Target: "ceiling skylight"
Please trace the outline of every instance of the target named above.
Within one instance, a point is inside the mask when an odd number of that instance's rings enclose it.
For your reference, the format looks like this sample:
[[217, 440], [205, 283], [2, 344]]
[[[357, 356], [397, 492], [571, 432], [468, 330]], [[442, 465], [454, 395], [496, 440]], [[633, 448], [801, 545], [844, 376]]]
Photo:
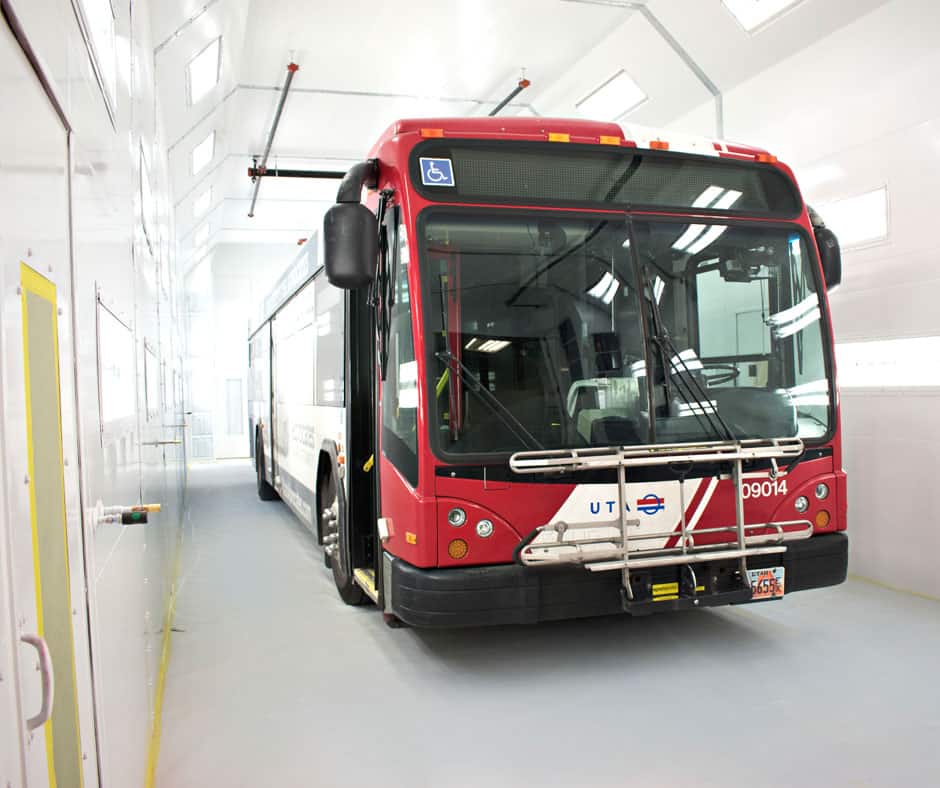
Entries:
[[621, 70], [606, 81], [576, 104], [577, 111], [584, 117], [601, 120], [615, 120], [626, 114], [644, 102], [647, 97], [640, 87], [629, 77], [625, 71]]
[[218, 84], [220, 73], [221, 38], [216, 38], [193, 58], [187, 66], [189, 97], [190, 104], [195, 104], [213, 89]]
[[727, 9], [733, 14], [745, 30], [750, 33], [773, 20], [791, 7], [803, 0], [721, 0]]
[[193, 209], [194, 217], [198, 218], [206, 214], [211, 206], [212, 194], [212, 188], [209, 187], [198, 197], [194, 200]]
[[192, 162], [192, 174], [197, 174], [208, 165], [214, 156], [215, 138], [215, 131], [213, 130], [207, 135], [205, 139], [198, 144], [193, 148], [191, 156]]

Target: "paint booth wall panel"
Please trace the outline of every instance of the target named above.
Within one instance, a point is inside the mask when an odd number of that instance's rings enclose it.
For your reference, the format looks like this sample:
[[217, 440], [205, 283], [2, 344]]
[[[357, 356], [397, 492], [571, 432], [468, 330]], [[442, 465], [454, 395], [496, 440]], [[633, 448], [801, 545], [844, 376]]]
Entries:
[[[168, 425], [184, 423], [181, 399], [182, 353], [167, 161], [159, 107], [156, 101], [148, 7], [144, 2], [114, 3], [117, 100], [106, 103], [71, 0], [12, 0], [13, 6], [72, 126], [72, 212], [75, 271], [76, 347], [83, 480], [86, 504], [125, 505], [141, 501], [162, 503], [163, 509], [144, 529], [109, 525], [87, 531], [93, 646], [97, 683], [103, 781], [111, 785], [144, 785], [155, 693], [160, 666], [163, 625], [179, 538], [185, 472], [182, 448], [165, 442], [183, 437]], [[110, 419], [106, 393], [99, 397], [100, 372], [101, 352], [98, 322], [115, 337], [126, 331], [129, 337], [106, 344], [122, 357], [131, 411]], [[150, 389], [161, 401], [146, 408], [145, 345], [154, 349]], [[99, 320], [103, 308], [118, 320]], [[130, 359], [120, 349], [130, 342]]]
[[940, 390], [876, 390], [854, 389], [841, 392], [845, 447], [844, 460], [849, 481], [850, 572], [893, 586], [940, 598], [940, 574], [937, 570], [937, 556], [940, 552], [940, 531], [937, 527], [937, 513], [940, 509], [935, 474], [937, 447], [940, 443], [940, 416], [937, 409]]

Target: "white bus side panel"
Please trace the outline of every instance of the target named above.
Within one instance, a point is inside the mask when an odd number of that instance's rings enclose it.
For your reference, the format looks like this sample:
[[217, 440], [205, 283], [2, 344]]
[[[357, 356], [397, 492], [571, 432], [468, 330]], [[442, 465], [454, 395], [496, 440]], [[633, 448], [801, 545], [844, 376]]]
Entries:
[[324, 446], [330, 442], [345, 449], [345, 410], [343, 406], [344, 320], [344, 293], [328, 285], [322, 270], [316, 278], [299, 290], [275, 316], [272, 322], [274, 421], [273, 430], [274, 486], [282, 498], [309, 528], [316, 530], [317, 517], [316, 492], [318, 466]]

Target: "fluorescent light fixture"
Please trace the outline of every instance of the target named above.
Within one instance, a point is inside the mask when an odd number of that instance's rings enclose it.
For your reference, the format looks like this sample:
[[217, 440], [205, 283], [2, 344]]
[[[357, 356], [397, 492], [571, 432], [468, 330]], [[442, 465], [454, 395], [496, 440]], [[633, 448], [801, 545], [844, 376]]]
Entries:
[[745, 30], [750, 33], [755, 31], [762, 26], [774, 20], [802, 0], [722, 0], [723, 4], [735, 17]]
[[221, 37], [213, 40], [188, 62], [187, 71], [190, 105], [195, 104], [212, 90], [219, 82], [221, 62]]
[[499, 351], [511, 344], [510, 341], [502, 340], [496, 340], [492, 339], [486, 340], [474, 337], [469, 340], [465, 346], [465, 349], [480, 352], [494, 353]]
[[888, 237], [888, 206], [887, 187], [882, 188], [818, 207], [818, 211], [827, 225], [836, 235], [843, 248], [884, 240]]
[[940, 387], [940, 365], [935, 361], [940, 355], [940, 335], [908, 338], [844, 343], [835, 346], [838, 369], [838, 385], [844, 390], [850, 388], [883, 388]]
[[725, 190], [721, 187], [710, 185], [693, 201], [692, 208], [706, 208], [712, 205]]
[[634, 377], [640, 377], [646, 375], [646, 364], [644, 360], [640, 360], [632, 363], [631, 366], [631, 371]]
[[607, 293], [612, 285], [616, 285], [616, 281], [612, 275], [608, 272], [605, 272], [600, 280], [588, 290], [588, 295], [600, 299]]
[[673, 374], [686, 371], [694, 371], [703, 369], [703, 365], [693, 348], [688, 348], [670, 359], [671, 370]]
[[619, 288], [619, 283], [614, 277], [607, 291], [600, 299], [606, 304], [610, 304], [613, 300]]
[[198, 197], [194, 200], [193, 207], [193, 213], [196, 218], [198, 218], [206, 214], [211, 206], [212, 194], [212, 188], [209, 187]]
[[730, 209], [737, 200], [742, 196], [742, 192], [736, 190], [728, 189], [721, 197], [715, 201], [711, 207], [714, 210], [725, 210]]
[[663, 279], [657, 275], [654, 282], [653, 291], [654, 297], [657, 304], [659, 303], [665, 287], [665, 283]]
[[711, 415], [717, 414], [717, 401], [711, 400], [702, 402], [678, 403], [677, 417], [681, 417]]
[[510, 345], [510, 341], [500, 340], [491, 340], [493, 339], [484, 341], [477, 349], [479, 352], [495, 353]]
[[704, 233], [692, 244], [686, 250], [689, 255], [696, 255], [705, 249], [718, 238], [727, 230], [727, 226], [716, 225], [711, 227]]
[[784, 338], [796, 333], [811, 324], [819, 320], [821, 316], [817, 297], [813, 294], [797, 304], [767, 318], [766, 322], [770, 327], [772, 332], [776, 338]]
[[823, 379], [819, 379], [791, 387], [783, 390], [793, 405], [808, 405], [827, 406], [829, 403], [829, 385], [827, 380]]
[[193, 175], [197, 174], [205, 168], [210, 163], [214, 156], [216, 132], [213, 129], [203, 140], [194, 147], [191, 153], [191, 171]]
[[206, 243], [209, 237], [210, 229], [208, 224], [203, 224], [199, 229], [194, 232], [193, 237], [193, 242], [194, 246], [200, 246]]
[[672, 248], [678, 251], [684, 251], [705, 229], [706, 225], [696, 224], [691, 224], [681, 236], [677, 239]]
[[615, 74], [588, 95], [576, 103], [576, 108], [582, 117], [612, 121], [621, 117], [634, 109], [646, 100], [647, 96], [627, 74], [624, 69]]

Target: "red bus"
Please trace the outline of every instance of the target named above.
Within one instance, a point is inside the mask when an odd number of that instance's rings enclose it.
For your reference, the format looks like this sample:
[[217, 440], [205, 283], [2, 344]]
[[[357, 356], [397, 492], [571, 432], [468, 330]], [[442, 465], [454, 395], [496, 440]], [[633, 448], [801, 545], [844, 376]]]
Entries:
[[397, 121], [381, 136], [366, 160], [347, 171], [297, 286], [273, 308], [252, 338], [252, 425], [260, 495], [283, 498], [321, 540], [340, 595], [347, 603], [375, 602], [389, 622], [431, 627], [528, 622], [622, 612], [634, 614], [758, 601], [843, 582], [847, 569], [846, 494], [827, 291], [842, 277], [837, 238], [803, 202], [790, 168], [760, 149], [666, 133], [651, 139], [614, 123], [538, 118], [443, 118]]

